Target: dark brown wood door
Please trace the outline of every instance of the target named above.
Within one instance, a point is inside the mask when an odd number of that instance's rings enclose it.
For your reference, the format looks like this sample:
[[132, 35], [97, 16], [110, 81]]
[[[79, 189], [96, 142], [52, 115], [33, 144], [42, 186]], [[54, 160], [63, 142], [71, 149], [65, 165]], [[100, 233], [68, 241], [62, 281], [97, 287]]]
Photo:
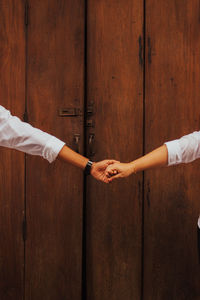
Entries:
[[[87, 104], [90, 111], [93, 107], [93, 115], [88, 115], [89, 124], [93, 121], [92, 127], [87, 129], [87, 144], [88, 154], [94, 160], [100, 160], [106, 158], [115, 158], [127, 162], [142, 155], [143, 123], [143, 70], [140, 44], [142, 39], [143, 11], [143, 5], [141, 1], [126, 1], [125, 6], [123, 1], [89, 1], [87, 11], [88, 21], [87, 86]], [[140, 299], [141, 275], [141, 256], [142, 192], [142, 174], [108, 185], [98, 182], [88, 177], [86, 205], [86, 270], [87, 288], [86, 292], [88, 300], [97, 300]]]
[[[199, 129], [200, 124], [199, 119], [200, 114], [199, 103], [200, 61], [200, 44], [199, 1], [163, 1], [146, 0], [146, 7], [146, 117], [146, 135], [145, 140], [147, 152], [167, 141]], [[200, 175], [199, 161], [195, 161], [192, 165], [173, 167], [168, 169], [146, 172], [145, 179], [144, 256], [144, 300], [156, 299], [160, 300], [177, 299], [183, 300], [192, 299], [200, 299], [200, 287], [199, 283], [200, 273], [197, 250], [196, 229], [198, 215], [200, 211], [199, 193], [200, 189], [198, 182]]]
[[[5, 300], [22, 299], [23, 295], [24, 253], [24, 246], [22, 232], [22, 226], [24, 214], [24, 154], [16, 151], [1, 148], [0, 151], [0, 299]], [[24, 90], [25, 82], [25, 45], [24, 22], [24, 1], [12, 1], [4, 0], [0, 2], [0, 98], [1, 96], [0, 104], [4, 106], [14, 114], [21, 118], [23, 117], [25, 102], [25, 94]]]
[[[82, 153], [84, 149], [84, 130], [87, 155], [96, 161], [106, 158], [115, 158], [124, 161], [132, 160], [151, 150], [167, 141], [199, 129], [199, 90], [200, 74], [199, 1], [164, 1], [146, 0], [144, 8], [143, 2], [136, 0], [119, 1], [93, 0], [84, 1], [78, 0], [29, 0], [28, 18], [25, 18], [25, 0], [4, 1], [0, 1], [0, 32], [1, 104], [22, 119], [26, 109], [29, 123], [62, 139], [72, 148]], [[82, 171], [58, 161], [51, 164], [38, 157], [34, 157], [6, 149], [0, 149], [0, 300], [40, 299], [79, 300], [83, 297], [88, 300], [121, 300], [154, 299], [195, 300], [200, 298], [199, 271], [196, 234], [197, 217], [200, 211], [198, 178], [200, 174], [198, 161], [189, 165], [150, 171], [107, 185], [88, 177], [85, 194]], [[82, 112], [79, 117], [60, 117], [59, 110], [79, 108]], [[22, 226], [25, 217], [27, 228], [26, 241], [24, 245]], [[145, 33], [145, 66], [143, 60], [143, 28]], [[83, 118], [84, 107], [88, 110], [85, 131]], [[82, 252], [82, 233], [83, 215], [84, 219], [84, 252]], [[87, 20], [87, 37], [84, 31]], [[83, 57], [85, 46], [88, 54]], [[84, 276], [82, 281], [82, 258]], [[145, 202], [143, 211], [143, 192]], [[84, 76], [84, 63], [86, 68]]]
[[[83, 175], [81, 171], [69, 165], [57, 161], [51, 164], [37, 157], [28, 156], [26, 165], [27, 175], [26, 179], [27, 187], [26, 195], [27, 219], [26, 264], [26, 299], [63, 299], [76, 300], [81, 299], [82, 252], [82, 213]], [[27, 42], [27, 51], [28, 67], [27, 76], [28, 94], [27, 99], [28, 121], [32, 124], [52, 134], [65, 141], [67, 145], [82, 153], [83, 149], [83, 117], [61, 117], [58, 113], [59, 109], [76, 108], [83, 110], [83, 87], [84, 27], [84, 2], [79, 0], [59, 1], [50, 0], [42, 1], [29, 1], [29, 18]]]

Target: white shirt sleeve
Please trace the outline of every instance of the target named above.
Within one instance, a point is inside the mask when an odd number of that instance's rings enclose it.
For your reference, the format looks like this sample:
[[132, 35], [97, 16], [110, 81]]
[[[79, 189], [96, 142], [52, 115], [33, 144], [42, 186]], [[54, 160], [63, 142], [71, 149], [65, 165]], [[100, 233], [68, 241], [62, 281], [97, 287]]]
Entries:
[[12, 116], [10, 112], [0, 105], [0, 146], [11, 148], [22, 151], [29, 154], [42, 156], [43, 158], [47, 159], [50, 163], [54, 161], [62, 148], [65, 144], [65, 143], [53, 136], [43, 131], [33, 127], [29, 124], [21, 121], [18, 117]]
[[200, 158], [200, 131], [196, 131], [192, 133], [184, 136], [179, 139], [178, 139], [164, 143], [167, 147], [168, 153], [168, 166], [183, 163], [188, 163]]

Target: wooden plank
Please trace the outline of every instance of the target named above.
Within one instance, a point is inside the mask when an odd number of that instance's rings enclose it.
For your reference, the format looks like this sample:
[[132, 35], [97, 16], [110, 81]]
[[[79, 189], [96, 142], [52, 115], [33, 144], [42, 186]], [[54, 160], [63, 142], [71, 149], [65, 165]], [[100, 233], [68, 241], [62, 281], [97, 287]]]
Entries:
[[[76, 300], [81, 299], [82, 245], [82, 208], [83, 178], [82, 171], [57, 161], [51, 164], [39, 158], [33, 157], [28, 157], [27, 166], [27, 216], [26, 281], [26, 299], [65, 299]], [[57, 1], [29, 1], [28, 50], [28, 113], [30, 123], [52, 134], [65, 141], [70, 147], [74, 147], [74, 134], [80, 134], [80, 152], [83, 151], [83, 125], [82, 117], [58, 117], [59, 108], [76, 107], [83, 109], [83, 74], [84, 38], [84, 4], [81, 0]]]
[[[95, 134], [95, 141], [92, 147], [88, 145], [88, 155], [91, 150], [96, 154], [91, 158], [96, 161], [106, 158], [114, 158], [126, 162], [142, 155], [143, 135], [143, 66], [140, 65], [142, 56], [139, 60], [139, 52], [142, 54], [142, 49], [139, 51], [139, 38], [142, 42], [143, 8], [143, 2], [128, 0], [124, 6], [124, 1], [100, 1], [88, 0], [88, 7], [88, 86], [88, 106], [94, 101], [94, 114], [90, 119], [95, 120], [95, 128], [88, 128], [88, 140], [90, 134]], [[140, 299], [141, 275], [141, 238], [142, 184], [142, 173], [133, 177], [107, 185], [88, 179], [87, 191], [86, 216], [87, 237], [86, 241], [87, 257], [87, 267], [86, 271], [87, 281], [87, 300], [94, 300]]]
[[[0, 150], [0, 242], [0, 299], [4, 300], [13, 299], [22, 299], [23, 295], [23, 281], [24, 259], [24, 245], [22, 237], [22, 225], [24, 209], [24, 154], [13, 150], [2, 148]], [[4, 0], [0, 2], [0, 94], [1, 99], [0, 104], [4, 106], [14, 114], [22, 118], [24, 110], [25, 96], [24, 90], [25, 78], [25, 47], [24, 24], [24, 1], [12, 0]]]
[[[146, 46], [146, 134], [146, 153], [166, 141], [174, 139], [199, 129], [199, 108], [200, 54], [199, 50], [200, 44], [199, 1], [180, 1], [176, 0], [170, 1], [159, 1], [147, 0], [146, 5]], [[190, 165], [174, 167], [162, 170], [146, 172], [145, 181], [146, 187], [144, 249], [144, 299], [182, 299], [200, 299], [200, 288], [199, 284], [200, 272], [198, 261], [196, 233], [197, 218], [200, 211], [199, 196], [199, 186], [198, 179], [200, 175], [199, 163], [195, 162]]]

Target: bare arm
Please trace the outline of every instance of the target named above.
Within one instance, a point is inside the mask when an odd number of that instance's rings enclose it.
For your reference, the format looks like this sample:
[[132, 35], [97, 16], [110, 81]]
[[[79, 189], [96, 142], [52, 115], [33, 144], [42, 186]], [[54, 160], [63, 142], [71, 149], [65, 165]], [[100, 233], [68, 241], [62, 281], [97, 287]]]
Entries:
[[142, 157], [132, 162], [131, 163], [132, 166], [134, 171], [137, 172], [152, 168], [161, 167], [166, 166], [168, 163], [168, 153], [166, 145], [164, 145], [156, 149]]
[[[73, 151], [73, 150], [66, 146], [64, 146], [61, 150], [58, 155], [58, 158], [62, 160], [75, 166], [84, 170], [89, 159]], [[108, 166], [112, 164], [118, 162], [114, 160], [105, 160], [95, 163], [94, 161], [91, 170], [91, 175], [96, 179], [104, 182], [107, 183], [109, 182], [109, 178], [107, 177], [105, 172]]]
[[116, 163], [108, 167], [106, 175], [109, 177], [109, 182], [117, 178], [127, 177], [133, 173], [135, 173], [148, 169], [159, 167], [167, 166], [168, 162], [168, 153], [166, 145], [164, 145], [160, 147], [145, 155], [144, 156], [129, 163]]
[[84, 169], [89, 159], [75, 152], [71, 149], [65, 145], [61, 150], [58, 155], [58, 158], [75, 166], [79, 168]]
[[154, 150], [148, 154], [132, 162], [124, 164], [115, 164], [111, 167], [112, 166], [108, 167], [107, 172], [107, 176], [114, 176], [108, 180], [111, 181], [116, 178], [125, 177], [135, 172], [135, 173], [141, 171], [152, 168], [160, 167], [168, 165], [168, 166], [175, 165], [183, 163], [188, 163], [200, 158], [200, 131], [196, 131], [180, 138], [172, 141], [167, 142], [162, 146]]
[[[10, 112], [2, 106], [0, 104], [0, 146], [6, 147], [18, 150], [33, 155], [37, 155], [41, 156], [46, 159], [51, 163], [57, 158], [59, 158], [82, 169], [84, 169], [89, 159], [73, 151], [73, 150], [66, 146], [64, 142], [53, 136], [20, 120], [17, 116], [12, 116]], [[108, 179], [105, 174], [105, 171], [108, 165], [117, 161], [111, 160], [105, 160], [97, 163], [93, 163], [91, 170], [91, 175], [95, 178], [104, 182], [108, 182]]]

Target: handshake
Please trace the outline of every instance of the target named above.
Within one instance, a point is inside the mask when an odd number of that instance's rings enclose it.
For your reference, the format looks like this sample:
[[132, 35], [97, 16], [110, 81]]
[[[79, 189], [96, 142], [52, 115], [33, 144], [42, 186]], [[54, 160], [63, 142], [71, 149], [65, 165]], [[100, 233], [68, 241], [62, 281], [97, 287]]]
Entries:
[[[152, 168], [164, 167], [168, 165], [168, 150], [165, 144], [155, 149], [151, 152], [135, 160], [128, 163], [122, 163], [118, 161], [114, 160], [105, 160], [98, 162], [93, 162], [90, 170], [90, 174], [96, 179], [106, 183], [109, 183], [116, 179], [126, 177], [134, 173], [146, 170]], [[86, 170], [88, 163], [88, 158], [84, 157], [81, 155], [75, 152], [66, 146], [65, 145], [59, 153], [58, 157], [66, 161], [71, 163], [76, 166]]]
[[126, 177], [134, 173], [154, 168], [164, 167], [168, 165], [168, 150], [166, 145], [165, 144], [155, 149], [151, 152], [135, 160], [128, 163], [120, 163], [119, 161], [113, 160], [106, 160], [96, 163], [92, 164], [91, 175], [94, 177], [98, 180], [100, 180], [106, 183], [109, 183], [118, 178], [121, 178]]
[[91, 170], [91, 175], [96, 179], [106, 183], [109, 183], [118, 178], [126, 177], [133, 173], [137, 173], [135, 172], [135, 168], [133, 162], [129, 163], [122, 163], [118, 161], [114, 160], [106, 160], [95, 163], [93, 163]]

